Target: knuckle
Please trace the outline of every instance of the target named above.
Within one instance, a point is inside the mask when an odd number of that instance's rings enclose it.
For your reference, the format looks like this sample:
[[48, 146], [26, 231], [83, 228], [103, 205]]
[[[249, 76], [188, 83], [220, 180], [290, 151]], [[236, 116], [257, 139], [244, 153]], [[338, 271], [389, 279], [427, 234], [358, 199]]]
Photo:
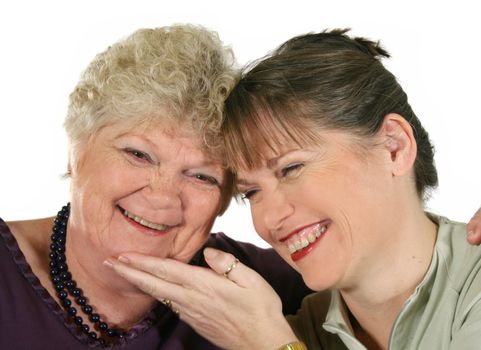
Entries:
[[154, 283], [147, 281], [143, 281], [139, 283], [138, 287], [144, 292], [156, 298], [160, 297], [159, 296], [159, 294], [158, 290], [154, 284]]
[[235, 256], [229, 253], [226, 253], [223, 257], [221, 261], [222, 266], [226, 269], [230, 267], [232, 265], [236, 258]]
[[162, 279], [168, 278], [167, 277], [168, 275], [166, 267], [162, 264], [156, 264], [153, 270], [153, 274]]
[[211, 288], [211, 284], [212, 280], [205, 275], [207, 274], [201, 273], [196, 273], [191, 276], [191, 277], [188, 285], [185, 285], [186, 289], [190, 291], [195, 291], [199, 290], [204, 292], [204, 293], [208, 292], [206, 291]]
[[155, 289], [152, 284], [145, 281], [140, 281], [138, 285], [139, 288], [143, 291], [149, 294], [152, 294], [155, 290]]

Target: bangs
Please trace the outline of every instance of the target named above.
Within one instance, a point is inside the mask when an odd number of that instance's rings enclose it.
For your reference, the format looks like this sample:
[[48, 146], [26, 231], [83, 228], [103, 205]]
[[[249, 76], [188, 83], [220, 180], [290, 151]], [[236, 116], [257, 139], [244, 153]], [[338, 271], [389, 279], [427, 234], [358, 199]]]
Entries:
[[260, 167], [266, 159], [266, 152], [271, 151], [278, 155], [288, 145], [296, 144], [300, 147], [319, 142], [319, 136], [313, 123], [308, 121], [308, 110], [307, 105], [293, 99], [289, 101], [281, 101], [269, 97], [257, 98], [246, 92], [237, 90], [229, 97], [225, 112], [225, 118], [222, 128], [222, 133], [224, 140], [227, 164], [233, 171], [244, 170], [250, 170]]

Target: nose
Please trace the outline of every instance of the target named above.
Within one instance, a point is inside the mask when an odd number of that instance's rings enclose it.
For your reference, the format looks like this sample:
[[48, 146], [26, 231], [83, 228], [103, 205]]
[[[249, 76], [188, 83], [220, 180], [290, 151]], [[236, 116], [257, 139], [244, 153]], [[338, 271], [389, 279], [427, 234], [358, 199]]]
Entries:
[[148, 185], [143, 188], [143, 194], [154, 209], [180, 209], [182, 205], [181, 196], [181, 186], [180, 182], [176, 180], [175, 176], [166, 172], [155, 171], [150, 175]]
[[262, 205], [261, 212], [256, 215], [263, 223], [265, 228], [271, 232], [275, 232], [281, 230], [284, 223], [286, 219], [290, 217], [294, 212], [294, 207], [292, 203], [290, 203], [285, 193], [278, 188], [277, 188], [268, 193], [263, 193]]

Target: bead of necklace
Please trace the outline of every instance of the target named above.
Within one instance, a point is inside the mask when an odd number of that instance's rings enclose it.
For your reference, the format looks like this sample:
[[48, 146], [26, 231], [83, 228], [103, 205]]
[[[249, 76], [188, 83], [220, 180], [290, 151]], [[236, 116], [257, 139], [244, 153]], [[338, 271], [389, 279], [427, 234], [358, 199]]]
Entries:
[[[109, 339], [113, 341], [124, 338], [126, 334], [121, 331], [111, 327], [100, 318], [99, 314], [94, 312], [94, 308], [88, 304], [88, 300], [80, 289], [69, 271], [65, 254], [65, 248], [67, 228], [67, 224], [70, 213], [70, 203], [69, 203], [61, 209], [56, 216], [52, 230], [49, 258], [50, 258], [50, 276], [58, 297], [67, 314], [83, 333], [87, 334], [93, 341], [98, 341], [104, 345], [108, 342], [103, 338], [98, 336], [97, 332]], [[77, 308], [72, 301], [72, 298], [82, 312], [94, 325], [94, 330], [91, 329], [89, 325], [85, 323]]]

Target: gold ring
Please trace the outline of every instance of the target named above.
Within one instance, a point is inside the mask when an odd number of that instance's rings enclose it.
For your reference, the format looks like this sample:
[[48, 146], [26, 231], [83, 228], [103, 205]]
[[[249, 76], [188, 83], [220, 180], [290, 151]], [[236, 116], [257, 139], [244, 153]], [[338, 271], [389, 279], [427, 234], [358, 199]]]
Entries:
[[170, 299], [161, 299], [160, 302], [170, 309], [172, 308], [172, 303]]
[[173, 308], [172, 301], [169, 299], [161, 299], [160, 302], [166, 306], [168, 308], [176, 315], [178, 316], [179, 315], [179, 311], [178, 310]]
[[224, 273], [224, 275], [227, 279], [229, 274], [235, 267], [236, 267], [239, 262], [240, 261], [236, 258], [235, 260], [231, 262], [227, 269]]

